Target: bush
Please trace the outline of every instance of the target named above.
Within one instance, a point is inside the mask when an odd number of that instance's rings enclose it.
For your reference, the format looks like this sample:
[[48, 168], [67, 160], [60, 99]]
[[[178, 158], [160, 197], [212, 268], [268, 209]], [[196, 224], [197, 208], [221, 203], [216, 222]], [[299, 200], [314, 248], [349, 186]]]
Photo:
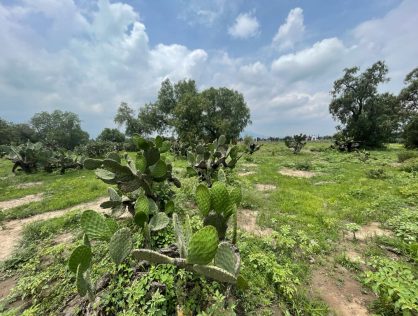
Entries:
[[418, 148], [418, 115], [416, 115], [405, 127], [403, 135], [404, 137], [404, 143], [406, 148]]
[[418, 157], [418, 152], [414, 151], [404, 151], [399, 153], [398, 154], [398, 162], [401, 163], [409, 159], [413, 158]]
[[379, 304], [383, 311], [388, 312], [392, 312], [391, 315], [412, 315], [418, 310], [418, 306], [416, 294], [418, 293], [418, 281], [414, 276], [413, 272], [406, 265], [390, 259], [382, 258], [371, 258], [370, 265], [373, 270], [365, 273], [364, 277], [364, 281], [366, 285], [370, 286], [374, 293], [379, 296], [378, 300]]
[[380, 169], [371, 169], [367, 171], [366, 172], [367, 177], [371, 179], [382, 179], [386, 178], [386, 175], [384, 170], [379, 168]]
[[401, 168], [402, 171], [410, 172], [410, 173], [414, 172], [418, 172], [418, 156], [417, 158], [413, 158], [409, 159], [405, 162]]
[[308, 171], [312, 169], [312, 166], [310, 162], [309, 161], [306, 161], [302, 162], [297, 162], [295, 165], [295, 169], [304, 171]]

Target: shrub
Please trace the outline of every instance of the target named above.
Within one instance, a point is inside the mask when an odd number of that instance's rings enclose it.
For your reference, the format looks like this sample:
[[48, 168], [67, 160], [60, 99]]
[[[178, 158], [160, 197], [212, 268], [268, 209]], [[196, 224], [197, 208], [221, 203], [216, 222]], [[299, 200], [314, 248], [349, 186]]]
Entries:
[[405, 126], [404, 133], [403, 132], [405, 147], [408, 148], [418, 148], [418, 115], [414, 115], [416, 116]]
[[312, 165], [309, 161], [305, 161], [303, 162], [297, 162], [295, 165], [295, 169], [304, 171], [308, 171], [312, 169]]
[[391, 311], [395, 315], [414, 315], [418, 310], [417, 294], [418, 292], [418, 281], [409, 267], [399, 262], [390, 259], [373, 257], [369, 263], [372, 269], [364, 274], [364, 283], [369, 286], [378, 297], [379, 304], [380, 304], [383, 311], [387, 312]]
[[412, 151], [412, 150], [410, 151], [405, 151], [398, 153], [398, 162], [401, 163], [412, 158], [414, 158], [418, 157], [418, 152], [416, 151]]
[[371, 169], [367, 171], [366, 172], [367, 177], [371, 179], [382, 179], [386, 178], [386, 175], [384, 170], [380, 168], [378, 169]]
[[409, 159], [403, 163], [402, 167], [400, 168], [403, 172], [404, 171], [411, 173], [414, 172], [418, 172], [418, 156], [417, 158], [413, 158]]
[[301, 134], [297, 135], [295, 135], [291, 137], [289, 136], [285, 137], [285, 139], [284, 139], [286, 147], [293, 149], [293, 153], [295, 154], [299, 153], [306, 144], [307, 142], [307, 135]]

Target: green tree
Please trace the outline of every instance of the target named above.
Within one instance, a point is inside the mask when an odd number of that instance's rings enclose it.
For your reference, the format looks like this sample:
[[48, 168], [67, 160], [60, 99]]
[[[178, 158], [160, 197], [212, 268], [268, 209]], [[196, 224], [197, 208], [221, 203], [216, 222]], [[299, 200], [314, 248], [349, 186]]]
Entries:
[[12, 123], [0, 118], [0, 145], [8, 145], [12, 143], [16, 144], [20, 144], [25, 143], [28, 141], [35, 142], [37, 141], [36, 132], [29, 124], [23, 123], [16, 124]]
[[403, 131], [404, 143], [407, 148], [418, 148], [418, 67], [413, 70], [406, 76], [405, 81], [406, 87], [402, 89], [398, 97], [399, 101], [401, 105], [401, 120], [404, 127]]
[[77, 114], [70, 112], [65, 112], [58, 110], [56, 110], [51, 113], [45, 112], [36, 113], [31, 119], [31, 124], [35, 130], [38, 138], [44, 143], [50, 146], [56, 146], [72, 150], [77, 146], [86, 143], [89, 139], [88, 133], [82, 130], [80, 120]]
[[123, 102], [122, 102], [117, 111], [114, 121], [116, 123], [120, 126], [125, 124], [125, 133], [127, 136], [131, 136], [136, 133], [140, 133], [141, 134], [143, 132], [141, 128], [138, 120], [135, 116], [135, 112], [127, 103]]
[[250, 113], [243, 97], [239, 92], [225, 88], [210, 88], [201, 92], [198, 91], [194, 80], [182, 80], [173, 85], [168, 79], [162, 82], [156, 103], [148, 104], [141, 109], [138, 117], [139, 123], [143, 131], [147, 133], [158, 132], [174, 132], [181, 140], [189, 142], [193, 142], [197, 140], [212, 141], [222, 135], [226, 136], [228, 140], [237, 139], [240, 133], [250, 121]]
[[107, 141], [119, 143], [123, 143], [125, 140], [125, 135], [122, 133], [117, 129], [113, 128], [114, 129], [108, 128], [104, 128], [100, 134], [97, 138], [98, 141]]
[[380, 84], [388, 81], [387, 75], [388, 69], [384, 62], [378, 61], [360, 75], [358, 67], [349, 68], [344, 70], [345, 73], [343, 77], [334, 82], [333, 90], [331, 92], [333, 98], [329, 106], [330, 113], [332, 114], [333, 118], [341, 122], [341, 126], [336, 127], [346, 136], [354, 138], [354, 140], [360, 142], [362, 146], [369, 147], [379, 147], [389, 140], [398, 127], [399, 117], [399, 104], [397, 98], [390, 94], [379, 94], [377, 89]]

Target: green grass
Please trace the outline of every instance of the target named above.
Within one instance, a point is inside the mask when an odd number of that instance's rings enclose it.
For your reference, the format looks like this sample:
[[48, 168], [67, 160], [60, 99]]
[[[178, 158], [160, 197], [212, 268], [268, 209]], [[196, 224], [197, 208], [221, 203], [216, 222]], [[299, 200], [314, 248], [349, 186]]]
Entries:
[[[263, 239], [241, 232], [238, 244], [242, 258], [242, 272], [250, 281], [250, 289], [236, 292], [231, 303], [246, 315], [270, 315], [276, 310], [293, 315], [327, 315], [329, 311], [326, 305], [307, 291], [311, 271], [317, 267], [310, 260], [315, 257], [317, 262], [326, 259], [345, 267], [361, 278], [362, 273], [360, 265], [351, 262], [338, 248], [347, 223], [363, 225], [376, 221], [396, 232], [393, 236], [376, 238], [369, 241], [362, 251], [365, 258], [390, 256], [384, 247], [390, 247], [399, 251], [398, 261], [416, 276], [417, 238], [416, 224], [407, 222], [415, 218], [418, 211], [418, 181], [415, 173], [402, 171], [402, 166], [397, 167], [398, 153], [405, 151], [400, 145], [389, 145], [387, 149], [370, 151], [370, 160], [362, 163], [354, 153], [340, 153], [329, 149], [329, 142], [310, 142], [299, 155], [295, 155], [281, 143], [267, 143], [251, 157], [240, 161], [236, 169], [236, 180], [241, 183], [243, 194], [242, 208], [248, 208], [258, 212], [257, 224], [274, 229], [273, 235]], [[65, 266], [70, 252], [80, 241], [79, 212], [73, 212], [62, 217], [25, 227], [23, 242], [17, 252], [3, 264], [3, 275], [18, 275], [19, 282], [12, 294], [3, 303], [3, 314], [0, 306], [0, 315], [14, 315], [18, 313], [6, 307], [8, 302], [27, 295], [34, 303], [27, 314], [57, 315], [61, 304], [75, 292], [74, 279]], [[97, 306], [111, 313], [124, 309], [127, 315], [138, 313], [152, 314], [150, 310], [173, 311], [172, 307], [179, 302], [190, 311], [207, 310], [211, 307], [215, 314], [225, 314], [222, 293], [226, 290], [222, 285], [204, 280], [189, 273], [162, 265], [146, 270], [132, 270], [136, 263], [129, 259], [114, 276]], [[7, 200], [41, 192], [45, 194], [45, 200], [5, 211], [6, 220], [72, 206], [105, 195], [107, 186], [95, 178], [94, 172], [85, 170], [69, 172], [65, 175], [52, 174], [10, 175], [11, 163], [0, 160], [0, 176], [9, 177], [0, 183], [0, 200]], [[195, 215], [193, 193], [197, 180], [185, 177], [184, 168], [187, 162], [167, 154], [167, 159], [172, 160], [174, 172], [182, 181], [182, 189], [175, 189], [177, 211]], [[107, 250], [98, 242], [99, 255], [95, 259], [93, 280], [107, 272], [114, 273], [114, 267], [108, 259], [102, 260]], [[306, 164], [315, 175], [312, 179], [286, 176], [279, 173], [282, 168], [295, 169]], [[64, 232], [71, 232], [75, 237], [72, 243], [55, 245], [54, 236]], [[168, 286], [162, 296], [150, 294], [151, 282], [162, 282]], [[370, 169], [384, 169], [385, 178], [371, 179], [366, 175]], [[25, 189], [16, 189], [18, 183], [42, 181], [43, 185]], [[255, 184], [270, 184], [276, 186], [274, 190], [263, 192], [256, 191]], [[179, 281], [188, 283], [188, 292], [178, 293]], [[167, 232], [157, 237], [166, 242], [173, 237]], [[379, 299], [374, 306], [374, 312], [382, 309], [382, 303]], [[253, 171], [251, 175], [240, 177], [237, 173]], [[51, 262], [45, 266], [42, 258], [50, 258]], [[144, 273], [142, 278], [134, 278], [134, 273]], [[138, 236], [137, 245], [142, 242]], [[50, 292], [44, 288], [50, 286]]]

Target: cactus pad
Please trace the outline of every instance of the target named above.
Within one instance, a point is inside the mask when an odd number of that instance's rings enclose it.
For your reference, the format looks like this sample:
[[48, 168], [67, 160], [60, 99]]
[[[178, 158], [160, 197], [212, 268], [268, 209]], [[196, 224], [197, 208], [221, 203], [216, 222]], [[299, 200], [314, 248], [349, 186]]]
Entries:
[[100, 169], [100, 168], [95, 170], [95, 173], [98, 178], [106, 182], [107, 183], [111, 183], [115, 178], [115, 173], [109, 171], [104, 169]]
[[77, 272], [78, 267], [81, 271], [81, 272], [85, 272], [89, 267], [91, 262], [92, 256], [91, 248], [85, 245], [81, 245], [76, 248], [75, 248], [70, 257], [68, 262], [69, 268], [73, 273], [77, 273]]
[[214, 226], [207, 226], [194, 233], [191, 237], [189, 244], [188, 254], [187, 259], [188, 263], [197, 264], [207, 264], [212, 261], [216, 253], [219, 241], [217, 232]]
[[87, 234], [90, 239], [108, 240], [112, 234], [112, 232], [110, 229], [103, 216], [92, 210], [88, 210], [82, 213], [80, 222], [84, 232]]
[[158, 149], [153, 147], [151, 147], [144, 151], [144, 155], [148, 166], [154, 165], [160, 158], [160, 153]]
[[199, 184], [196, 189], [195, 197], [197, 205], [203, 216], [205, 216], [209, 213], [211, 206], [211, 196], [209, 190], [205, 185], [201, 184]]
[[80, 296], [83, 297], [86, 295], [89, 287], [88, 283], [85, 278], [84, 278], [82, 269], [80, 269], [80, 265], [79, 265], [76, 272], [76, 282], [77, 290]]
[[158, 160], [155, 164], [150, 167], [150, 169], [151, 173], [154, 178], [161, 178], [165, 176], [167, 172], [167, 167], [164, 161], [160, 160]]
[[115, 189], [110, 187], [109, 189], [108, 187], [108, 193], [111, 201], [120, 202], [122, 202], [122, 198], [119, 195]]
[[163, 264], [173, 264], [174, 260], [171, 258], [165, 255], [159, 253], [155, 251], [147, 249], [136, 249], [132, 251], [132, 253], [133, 257], [138, 260], [144, 260], [148, 261], [152, 263]]
[[110, 256], [116, 265], [119, 265], [129, 254], [132, 249], [132, 239], [130, 230], [127, 228], [122, 228], [115, 233], [112, 237], [109, 244], [109, 252]]
[[148, 215], [150, 212], [150, 207], [148, 198], [144, 196], [140, 196], [136, 201], [135, 206], [135, 211], [138, 212], [142, 212]]
[[230, 191], [230, 197], [233, 202], [234, 202], [238, 207], [241, 202], [242, 198], [242, 193], [240, 188], [238, 187], [233, 187]]
[[102, 165], [103, 161], [104, 160], [88, 158], [84, 160], [84, 168], [89, 170], [93, 170], [100, 167]]
[[166, 214], [162, 212], [157, 212], [151, 219], [149, 223], [150, 229], [152, 231], [156, 231], [164, 229], [169, 223], [170, 220]]
[[136, 158], [135, 165], [137, 170], [143, 173], [144, 173], [147, 167], [147, 163], [145, 157], [141, 154], [143, 153], [138, 153]]
[[228, 206], [230, 202], [229, 194], [225, 184], [221, 182], [215, 182], [210, 190], [211, 202], [213, 209], [219, 214], [223, 212]]
[[148, 223], [148, 215], [142, 211], [138, 211], [135, 213], [134, 220], [135, 224], [136, 224], [140, 227], [144, 227], [144, 225], [147, 221]]
[[194, 271], [195, 271], [207, 277], [211, 278], [220, 282], [224, 282], [234, 284], [237, 282], [237, 278], [232, 274], [225, 270], [215, 266], [195, 265], [193, 267]]
[[235, 251], [235, 250], [232, 245], [227, 242], [221, 242], [218, 246], [214, 261], [215, 265], [225, 270], [234, 275], [237, 275], [239, 272], [240, 259], [238, 254]]

